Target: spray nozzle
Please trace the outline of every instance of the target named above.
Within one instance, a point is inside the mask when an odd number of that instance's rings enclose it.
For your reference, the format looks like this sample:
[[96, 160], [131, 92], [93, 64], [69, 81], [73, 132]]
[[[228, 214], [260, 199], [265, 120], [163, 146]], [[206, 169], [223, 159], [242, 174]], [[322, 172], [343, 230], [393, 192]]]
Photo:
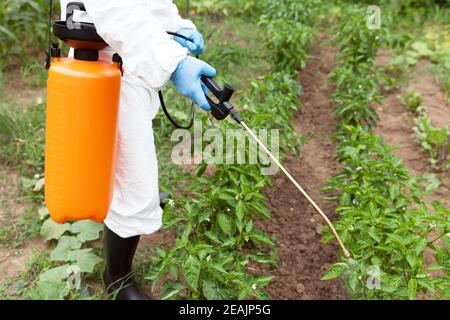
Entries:
[[207, 87], [210, 91], [212, 95], [216, 98], [217, 102], [213, 101], [209, 96], [206, 96], [211, 108], [211, 113], [215, 119], [220, 120], [224, 120], [229, 114], [236, 121], [241, 124], [242, 120], [239, 114], [234, 107], [230, 102], [230, 100], [233, 95], [235, 91], [231, 85], [226, 84], [223, 88], [210, 78], [202, 76], [201, 80]]

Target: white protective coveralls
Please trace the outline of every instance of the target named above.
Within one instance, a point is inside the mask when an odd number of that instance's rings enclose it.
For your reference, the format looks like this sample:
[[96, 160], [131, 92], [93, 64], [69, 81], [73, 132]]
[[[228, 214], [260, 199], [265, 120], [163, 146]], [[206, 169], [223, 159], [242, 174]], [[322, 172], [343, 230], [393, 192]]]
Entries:
[[[152, 125], [152, 121], [158, 112], [159, 100], [157, 92], [167, 83], [180, 62], [187, 57], [188, 51], [170, 37], [165, 31], [177, 31], [183, 28], [196, 28], [192, 22], [181, 18], [176, 7], [171, 0], [83, 0], [87, 13], [75, 11], [73, 21], [94, 22], [98, 33], [110, 46], [101, 53], [111, 55], [116, 52], [123, 58], [125, 71], [122, 81], [119, 116], [119, 130], [117, 164], [112, 204], [105, 222], [108, 228], [123, 238], [152, 233], [158, 230], [162, 224], [162, 210], [159, 205], [158, 168]], [[67, 4], [72, 1], [61, 0], [62, 19], [65, 20]]]

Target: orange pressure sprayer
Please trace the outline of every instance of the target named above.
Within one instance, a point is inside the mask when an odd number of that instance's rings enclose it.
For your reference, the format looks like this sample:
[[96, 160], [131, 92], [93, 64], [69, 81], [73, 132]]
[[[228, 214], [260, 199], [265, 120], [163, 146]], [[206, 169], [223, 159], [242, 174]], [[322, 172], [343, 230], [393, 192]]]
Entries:
[[53, 34], [74, 49], [74, 57], [61, 58], [61, 51], [56, 44], [51, 49], [51, 61], [47, 61], [49, 70], [47, 96], [45, 170], [45, 201], [53, 220], [59, 223], [73, 220], [91, 219], [100, 223], [105, 219], [111, 202], [114, 180], [117, 138], [117, 122], [122, 72], [120, 56], [116, 55], [109, 61], [99, 60], [99, 51], [108, 46], [97, 33], [94, 24], [78, 22], [74, 25], [70, 25], [74, 6], [79, 10], [85, 10], [83, 3], [69, 3], [67, 21], [57, 21], [53, 23]]

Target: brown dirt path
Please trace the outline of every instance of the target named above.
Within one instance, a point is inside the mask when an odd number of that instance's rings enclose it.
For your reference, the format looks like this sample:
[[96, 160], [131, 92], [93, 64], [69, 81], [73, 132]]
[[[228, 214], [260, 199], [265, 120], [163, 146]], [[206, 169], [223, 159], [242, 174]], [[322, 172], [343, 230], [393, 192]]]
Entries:
[[[386, 99], [382, 106], [377, 106], [377, 111], [380, 118], [379, 124], [375, 132], [384, 138], [385, 142], [389, 145], [394, 145], [399, 148], [393, 152], [404, 161], [404, 165], [410, 172], [412, 176], [418, 177], [425, 173], [429, 173], [433, 171], [430, 164], [428, 153], [422, 148], [417, 140], [416, 140], [412, 129], [414, 125], [414, 114], [407, 112], [405, 107], [397, 96], [406, 94], [406, 88], [411, 87], [416, 92], [421, 93], [423, 101], [422, 105], [426, 107], [428, 116], [434, 126], [441, 127], [445, 125], [450, 126], [450, 107], [439, 85], [434, 76], [428, 69], [429, 62], [421, 61], [408, 73], [408, 84], [403, 88], [385, 93]], [[426, 197], [426, 201], [429, 203], [434, 200], [438, 200], [447, 207], [450, 207], [450, 177], [448, 172], [439, 175], [442, 185], [441, 187], [433, 191], [433, 194]]]
[[[279, 267], [270, 272], [274, 278], [267, 290], [273, 299], [345, 299], [345, 292], [339, 280], [329, 282], [320, 280], [324, 273], [327, 266], [338, 261], [338, 248], [333, 245], [325, 245], [320, 243], [323, 223], [320, 217], [308, 203], [282, 174], [278, 173], [274, 178], [272, 188], [266, 190], [272, 217], [269, 223], [265, 223], [259, 226], [269, 234], [277, 238], [279, 246]], [[290, 155], [284, 163], [290, 172], [328, 214], [333, 218], [336, 204], [324, 199], [326, 195], [318, 190], [326, 184], [326, 180], [339, 172], [339, 166], [335, 159], [335, 143], [329, 138], [335, 131], [335, 121], [331, 113], [333, 106], [329, 99], [334, 89], [328, 80], [328, 75], [334, 67], [334, 59], [336, 51], [330, 47], [316, 47], [312, 53], [313, 59], [307, 64], [306, 68], [301, 74], [301, 82], [305, 93], [301, 100], [304, 105], [303, 109], [296, 115], [293, 124], [297, 131], [306, 138], [306, 143], [300, 160]]]

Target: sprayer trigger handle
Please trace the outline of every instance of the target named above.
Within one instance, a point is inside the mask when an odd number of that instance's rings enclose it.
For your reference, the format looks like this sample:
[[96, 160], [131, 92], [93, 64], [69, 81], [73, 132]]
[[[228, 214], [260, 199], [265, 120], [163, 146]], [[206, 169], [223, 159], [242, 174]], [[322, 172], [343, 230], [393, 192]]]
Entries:
[[202, 75], [201, 80], [207, 87], [216, 98], [220, 100], [221, 98], [223, 89], [212, 79]]

